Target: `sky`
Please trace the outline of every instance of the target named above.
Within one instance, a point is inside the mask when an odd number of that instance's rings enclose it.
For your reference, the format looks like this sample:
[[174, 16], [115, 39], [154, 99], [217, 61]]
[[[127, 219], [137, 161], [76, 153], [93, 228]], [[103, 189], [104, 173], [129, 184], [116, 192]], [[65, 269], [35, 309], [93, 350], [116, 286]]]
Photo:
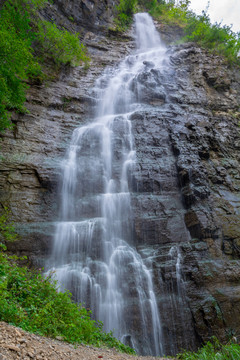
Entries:
[[[222, 21], [222, 25], [233, 25], [232, 30], [235, 32], [240, 32], [240, 0], [210, 0], [210, 4], [208, 12], [212, 23], [218, 22], [218, 23]], [[191, 0], [190, 8], [196, 13], [200, 15], [202, 10], [205, 10], [207, 6], [208, 0]]]

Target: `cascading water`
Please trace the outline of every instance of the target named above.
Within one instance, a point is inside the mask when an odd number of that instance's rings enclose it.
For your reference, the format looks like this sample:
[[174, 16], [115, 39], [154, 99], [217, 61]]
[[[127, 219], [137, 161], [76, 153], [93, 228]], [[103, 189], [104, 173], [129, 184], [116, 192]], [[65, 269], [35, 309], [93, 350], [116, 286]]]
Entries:
[[131, 204], [129, 185], [131, 178], [131, 171], [135, 162], [135, 153], [131, 127], [130, 115], [138, 108], [141, 89], [135, 81], [140, 73], [153, 60], [159, 67], [163, 66], [165, 50], [150, 16], [144, 13], [135, 15], [135, 24], [137, 51], [128, 57], [114, 70], [114, 74], [107, 72], [99, 79], [94, 90], [99, 99], [95, 120], [88, 125], [78, 128], [74, 131], [66, 159], [63, 164], [63, 177], [61, 219], [57, 226], [54, 244], [50, 271], [54, 270], [56, 278], [62, 288], [67, 288], [72, 292], [75, 300], [84, 304], [92, 310], [94, 318], [103, 321], [105, 330], [114, 332], [114, 335], [124, 342], [134, 347], [139, 353], [157, 355], [164, 354], [161, 324], [152, 282], [151, 269], [148, 269], [134, 247]]

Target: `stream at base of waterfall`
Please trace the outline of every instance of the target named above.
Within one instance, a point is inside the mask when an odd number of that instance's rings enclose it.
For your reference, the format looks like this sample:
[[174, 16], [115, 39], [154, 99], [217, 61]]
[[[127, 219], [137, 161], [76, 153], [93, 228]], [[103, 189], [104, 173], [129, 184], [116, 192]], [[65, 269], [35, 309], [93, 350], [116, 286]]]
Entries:
[[69, 289], [73, 295], [74, 300], [81, 303], [91, 310], [95, 319], [103, 321], [105, 331], [113, 331], [114, 335], [124, 343], [133, 347], [138, 353], [152, 355], [164, 355], [161, 321], [152, 281], [151, 264], [146, 265], [134, 247], [133, 220], [129, 187], [131, 180], [131, 172], [135, 165], [135, 150], [131, 127], [130, 116], [140, 107], [141, 89], [139, 78], [143, 70], [154, 63], [155, 68], [163, 70], [167, 63], [166, 49], [162, 43], [150, 15], [143, 13], [135, 14], [135, 24], [136, 50], [115, 68], [106, 70], [95, 86], [94, 91], [98, 101], [95, 118], [88, 124], [74, 130], [66, 157], [62, 165], [63, 177], [60, 220], [57, 225], [50, 265], [48, 272], [53, 271], [61, 289]]

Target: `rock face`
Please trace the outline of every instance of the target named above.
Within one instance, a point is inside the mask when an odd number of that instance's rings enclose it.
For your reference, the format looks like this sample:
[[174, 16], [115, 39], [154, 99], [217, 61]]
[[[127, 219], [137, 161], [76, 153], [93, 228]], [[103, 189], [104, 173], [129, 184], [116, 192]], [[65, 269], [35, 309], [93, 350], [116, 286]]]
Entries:
[[132, 118], [137, 152], [137, 166], [133, 183], [133, 199], [135, 219], [135, 237], [138, 249], [142, 256], [152, 260], [155, 286], [166, 340], [165, 348], [174, 353], [182, 347], [190, 348], [214, 335], [225, 341], [228, 336], [239, 333], [240, 294], [239, 279], [240, 272], [239, 261], [240, 222], [239, 215], [240, 198], [239, 155], [239, 104], [240, 100], [239, 73], [229, 70], [221, 58], [211, 55], [192, 44], [186, 44], [169, 49], [170, 63], [164, 74], [148, 67], [138, 80], [142, 89], [141, 101], [145, 103], [144, 110], [134, 114]]
[[[170, 60], [165, 72], [161, 73], [151, 63], [145, 64], [145, 70], [133, 85], [140, 87], [139, 100], [143, 105], [141, 111], [131, 115], [136, 148], [137, 164], [132, 183], [132, 200], [134, 215], [134, 227], [136, 247], [146, 262], [151, 258], [155, 289], [163, 327], [166, 353], [173, 354], [183, 347], [193, 348], [214, 335], [223, 340], [240, 332], [239, 318], [240, 310], [240, 225], [240, 165], [240, 141], [238, 124], [240, 119], [240, 77], [237, 71], [229, 68], [220, 57], [211, 55], [191, 43], [168, 48], [168, 55]], [[61, 184], [61, 163], [73, 129], [91, 118], [95, 102], [91, 89], [105, 65], [113, 65], [128, 52], [133, 44], [106, 38], [93, 32], [87, 32], [84, 37], [93, 58], [93, 64], [87, 71], [80, 67], [72, 70], [63, 69], [57, 81], [33, 88], [29, 91], [27, 104], [30, 114], [14, 118], [15, 130], [4, 135], [1, 145], [2, 154], [0, 168], [0, 203], [9, 206], [21, 238], [18, 242], [8, 246], [10, 250], [28, 255], [34, 265], [42, 265], [44, 257], [50, 251], [55, 222], [58, 217], [58, 189]], [[55, 2], [62, 17], [72, 16], [80, 22], [82, 16], [86, 24], [101, 18], [103, 26], [107, 20], [107, 10], [105, 2], [89, 1], [59, 1]]]
[[98, 32], [102, 33], [106, 33], [114, 17], [117, 0], [105, 0], [101, 1], [97, 0], [56, 0], [53, 4], [49, 4], [48, 7], [42, 10], [43, 16], [48, 19], [53, 21], [59, 25], [78, 32], [84, 34], [88, 31]]

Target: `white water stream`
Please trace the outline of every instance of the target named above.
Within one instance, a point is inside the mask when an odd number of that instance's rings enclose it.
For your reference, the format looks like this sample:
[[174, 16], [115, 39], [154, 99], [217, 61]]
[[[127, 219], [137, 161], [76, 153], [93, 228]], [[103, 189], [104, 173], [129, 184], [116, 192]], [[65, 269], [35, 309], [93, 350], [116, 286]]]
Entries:
[[99, 97], [96, 119], [88, 125], [80, 127], [74, 130], [68, 152], [63, 164], [63, 175], [61, 219], [57, 226], [51, 263], [52, 269], [62, 289], [68, 288], [73, 294], [75, 300], [84, 304], [92, 310], [94, 318], [103, 321], [105, 331], [112, 330], [119, 339], [131, 345], [139, 352], [145, 354], [160, 355], [164, 352], [160, 317], [152, 281], [151, 269], [147, 268], [134, 246], [131, 201], [128, 183], [135, 163], [135, 151], [130, 116], [137, 108], [140, 89], [132, 84], [138, 75], [151, 61], [159, 67], [163, 66], [165, 50], [150, 16], [144, 13], [135, 15], [136, 51], [122, 62], [112, 76], [108, 71], [98, 80], [95, 90]]

